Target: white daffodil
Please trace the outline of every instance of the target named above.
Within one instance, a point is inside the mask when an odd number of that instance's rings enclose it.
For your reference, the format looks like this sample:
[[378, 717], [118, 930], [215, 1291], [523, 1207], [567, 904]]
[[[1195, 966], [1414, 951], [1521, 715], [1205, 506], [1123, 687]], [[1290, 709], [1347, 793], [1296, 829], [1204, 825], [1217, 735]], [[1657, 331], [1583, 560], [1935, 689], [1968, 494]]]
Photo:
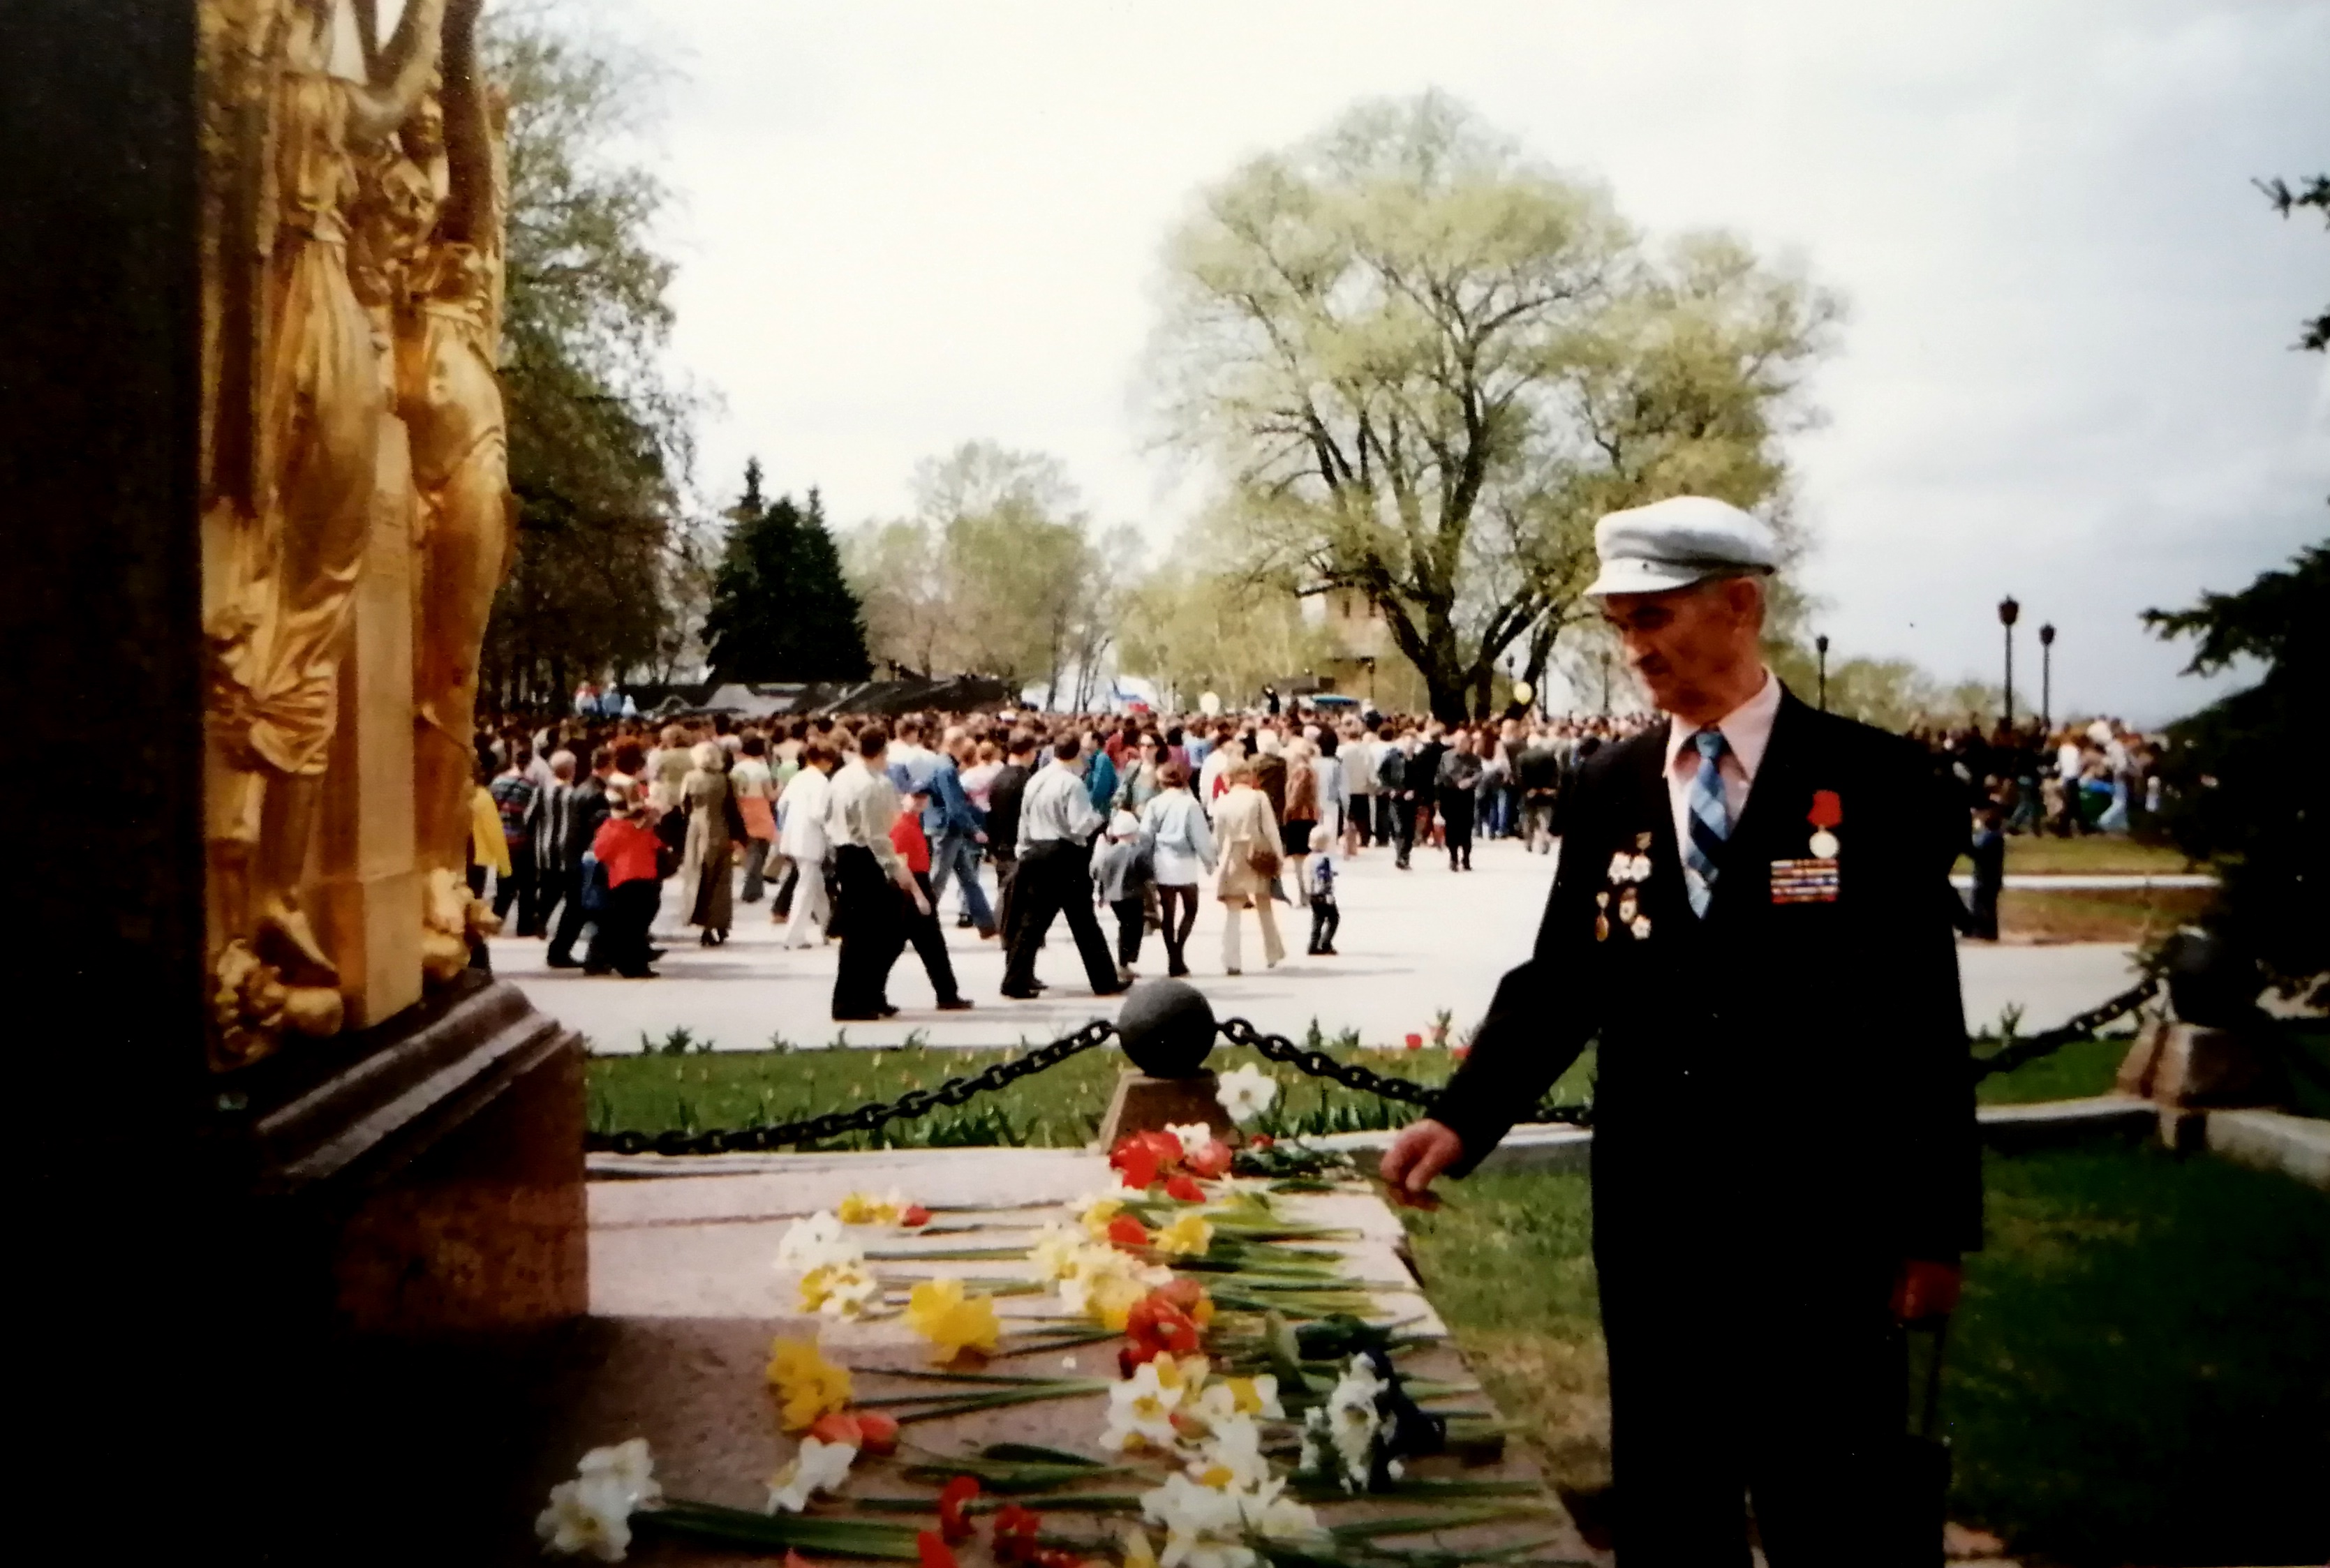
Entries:
[[1373, 1447], [1382, 1424], [1376, 1400], [1386, 1385], [1365, 1355], [1356, 1355], [1331, 1393], [1325, 1404], [1328, 1433], [1341, 1466], [1343, 1485], [1350, 1490], [1364, 1490], [1371, 1475]]
[[547, 1507], [536, 1517], [535, 1529], [548, 1552], [564, 1555], [589, 1554], [607, 1563], [622, 1561], [630, 1541], [629, 1496], [620, 1485], [607, 1479], [565, 1481], [552, 1488]]
[[630, 1516], [637, 1508], [659, 1504], [662, 1489], [652, 1475], [652, 1459], [646, 1440], [635, 1438], [623, 1443], [592, 1450], [581, 1459], [576, 1478], [552, 1488], [547, 1506], [536, 1520], [536, 1532], [551, 1552], [572, 1556], [587, 1553], [607, 1562], [621, 1561], [630, 1541]]
[[1087, 1243], [1080, 1229], [1073, 1231], [1055, 1220], [1047, 1220], [1035, 1236], [1028, 1256], [1038, 1280], [1058, 1280], [1072, 1277], [1077, 1272], [1077, 1252]]
[[1246, 1529], [1267, 1539], [1281, 1541], [1297, 1540], [1320, 1535], [1322, 1529], [1314, 1508], [1283, 1496], [1287, 1483], [1283, 1478], [1270, 1479], [1238, 1498]]
[[775, 1259], [776, 1268], [805, 1272], [825, 1265], [863, 1262], [862, 1249], [848, 1239], [842, 1221], [830, 1211], [820, 1211], [790, 1227], [779, 1244]]
[[1210, 1424], [1228, 1416], [1242, 1415], [1271, 1419], [1284, 1419], [1285, 1413], [1278, 1393], [1278, 1381], [1274, 1374], [1262, 1374], [1253, 1377], [1227, 1377], [1208, 1384], [1201, 1394], [1198, 1410]]
[[768, 1513], [803, 1511], [815, 1493], [837, 1491], [843, 1483], [859, 1450], [853, 1445], [825, 1442], [812, 1436], [803, 1440], [794, 1459], [769, 1482]]
[[1167, 1543], [1159, 1561], [1160, 1568], [1252, 1568], [1257, 1554], [1242, 1542], [1244, 1517], [1238, 1495], [1203, 1485], [1184, 1475], [1170, 1475], [1163, 1486], [1141, 1495], [1143, 1516], [1165, 1527]]
[[1280, 1086], [1275, 1077], [1249, 1063], [1219, 1074], [1216, 1097], [1235, 1123], [1243, 1126], [1266, 1112], [1276, 1098]]
[[1306, 1412], [1301, 1435], [1301, 1445], [1297, 1469], [1300, 1474], [1322, 1477], [1332, 1475], [1333, 1469], [1329, 1456], [1331, 1450], [1331, 1425], [1324, 1406], [1312, 1406]]
[[881, 1288], [876, 1277], [860, 1262], [837, 1262], [812, 1269], [801, 1280], [802, 1308], [831, 1318], [857, 1319], [881, 1300]]
[[1184, 1467], [1190, 1477], [1213, 1488], [1244, 1492], [1263, 1485], [1270, 1477], [1270, 1464], [1262, 1452], [1261, 1428], [1252, 1417], [1233, 1414], [1209, 1421], [1210, 1435], [1201, 1445], [1198, 1455]]
[[1109, 1411], [1100, 1440], [1103, 1447], [1114, 1451], [1142, 1448], [1170, 1449], [1177, 1437], [1171, 1417], [1189, 1391], [1189, 1384], [1170, 1356], [1159, 1356], [1137, 1369], [1134, 1376], [1110, 1386]]
[[1204, 1122], [1178, 1125], [1169, 1123], [1164, 1129], [1179, 1141], [1185, 1157], [1197, 1156], [1204, 1151], [1215, 1139], [1211, 1127]]
[[651, 1451], [646, 1439], [636, 1437], [620, 1444], [594, 1449], [585, 1454], [578, 1466], [578, 1475], [585, 1479], [604, 1476], [620, 1487], [630, 1497], [633, 1508], [657, 1506], [662, 1499], [661, 1485], [654, 1478]]

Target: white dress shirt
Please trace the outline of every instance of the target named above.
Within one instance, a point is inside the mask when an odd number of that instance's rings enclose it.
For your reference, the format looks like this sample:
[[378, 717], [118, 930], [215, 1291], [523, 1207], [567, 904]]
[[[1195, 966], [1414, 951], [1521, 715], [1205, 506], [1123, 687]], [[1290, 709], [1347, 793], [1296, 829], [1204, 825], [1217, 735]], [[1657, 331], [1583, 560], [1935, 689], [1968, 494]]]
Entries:
[[[1756, 773], [1766, 752], [1784, 688], [1766, 668], [1759, 692], [1715, 723], [1727, 742], [1719, 762], [1729, 824], [1735, 828], [1744, 810]], [[1674, 820], [1679, 854], [1690, 844], [1690, 792], [1702, 760], [1692, 739], [1698, 729], [1671, 716], [1666, 746], [1666, 779]]]
[[1035, 844], [1065, 840], [1081, 844], [1089, 842], [1106, 820], [1092, 804], [1081, 769], [1056, 762], [1033, 776], [1023, 792], [1017, 849], [1023, 857]]

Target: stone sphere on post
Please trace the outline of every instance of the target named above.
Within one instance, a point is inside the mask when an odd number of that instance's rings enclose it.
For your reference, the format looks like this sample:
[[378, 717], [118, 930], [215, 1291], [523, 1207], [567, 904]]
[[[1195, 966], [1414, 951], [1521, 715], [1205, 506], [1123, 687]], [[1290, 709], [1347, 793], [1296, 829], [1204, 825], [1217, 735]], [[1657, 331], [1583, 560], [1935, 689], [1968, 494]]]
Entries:
[[1123, 1051], [1144, 1073], [1156, 1078], [1188, 1078], [1201, 1073], [1214, 1040], [1217, 1024], [1209, 1004], [1198, 988], [1179, 980], [1153, 979], [1136, 984], [1125, 997], [1116, 1026]]

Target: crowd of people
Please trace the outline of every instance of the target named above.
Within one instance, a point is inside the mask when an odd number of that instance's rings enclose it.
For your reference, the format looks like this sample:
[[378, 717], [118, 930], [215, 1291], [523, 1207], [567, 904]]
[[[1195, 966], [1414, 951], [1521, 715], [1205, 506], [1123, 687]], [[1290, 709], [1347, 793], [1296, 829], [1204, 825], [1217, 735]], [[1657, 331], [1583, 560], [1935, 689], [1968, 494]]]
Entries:
[[1278, 909], [1309, 914], [1309, 954], [1332, 958], [1340, 923], [1336, 862], [1379, 845], [1406, 871], [1420, 844], [1457, 873], [1470, 871], [1477, 837], [1512, 837], [1549, 852], [1564, 783], [1596, 748], [1641, 728], [1643, 719], [1508, 717], [1468, 725], [1373, 713], [1274, 713], [1216, 715], [910, 714], [890, 723], [829, 714], [751, 722], [716, 713], [663, 724], [608, 714], [597, 699], [553, 722], [481, 728], [472, 885], [520, 935], [545, 940], [551, 967], [648, 978], [660, 952], [650, 933], [674, 878], [681, 918], [704, 947], [727, 941], [739, 907], [768, 902], [786, 949], [841, 943], [832, 1015], [839, 1021], [887, 1017], [890, 968], [912, 947], [943, 1010], [968, 1009], [949, 956], [939, 909], [952, 887], [956, 924], [1005, 948], [1004, 997], [1038, 996], [1037, 957], [1055, 921], [1064, 920], [1094, 994], [1113, 995], [1132, 983], [1148, 937], [1160, 939], [1169, 976], [1190, 974], [1189, 946], [1201, 901], [1222, 907], [1221, 970], [1243, 970], [1249, 913], [1265, 967], [1285, 958]]
[[[545, 940], [552, 968], [650, 978], [665, 883], [677, 879], [681, 918], [704, 947], [727, 941], [739, 907], [769, 903], [787, 949], [841, 942], [832, 1013], [840, 1021], [889, 1016], [888, 975], [911, 947], [944, 1011], [970, 1008], [952, 968], [939, 909], [952, 888], [955, 925], [1004, 947], [1003, 997], [1031, 999], [1045, 988], [1037, 960], [1054, 922], [1064, 921], [1094, 994], [1113, 995], [1131, 984], [1149, 937], [1161, 940], [1168, 976], [1190, 974], [1189, 945], [1202, 901], [1221, 906], [1220, 969], [1235, 976], [1246, 966], [1249, 914], [1265, 967], [1286, 956], [1277, 910], [1310, 916], [1309, 954], [1335, 956], [1338, 861], [1379, 847], [1405, 872], [1420, 845], [1458, 874], [1471, 870], [1477, 839], [1505, 837], [1549, 854], [1567, 783], [1593, 752], [1655, 722], [1650, 715], [1554, 717], [1519, 710], [1471, 725], [1368, 713], [1283, 712], [1212, 715], [907, 714], [895, 723], [829, 714], [753, 721], [715, 713], [662, 724], [613, 714], [597, 698], [556, 721], [481, 731], [472, 884], [520, 934]], [[2161, 806], [2156, 741], [2109, 719], [2043, 732], [2038, 725], [1915, 731], [1967, 793], [1977, 886], [1965, 929], [1992, 938], [2006, 835], [2120, 833]]]
[[1986, 732], [1974, 723], [1953, 729], [1922, 727], [1911, 732], [1937, 753], [1967, 791], [1970, 805], [1995, 807], [2006, 831], [2070, 837], [2090, 833], [2126, 834], [2162, 808], [2164, 782], [2158, 770], [2162, 741], [2111, 717], [2048, 728], [2034, 721], [2010, 727], [2002, 723]]

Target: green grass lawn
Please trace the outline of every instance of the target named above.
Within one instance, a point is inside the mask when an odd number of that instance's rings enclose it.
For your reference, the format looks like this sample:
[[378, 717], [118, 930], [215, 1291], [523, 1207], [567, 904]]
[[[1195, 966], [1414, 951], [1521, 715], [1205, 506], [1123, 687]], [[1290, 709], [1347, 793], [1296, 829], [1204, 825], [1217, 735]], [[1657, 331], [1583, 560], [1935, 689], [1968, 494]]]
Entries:
[[[1954, 1332], [1943, 1407], [1956, 1463], [1951, 1516], [1998, 1531], [2013, 1551], [2074, 1564], [2318, 1563], [2330, 1554], [2330, 1514], [2320, 1502], [2330, 1464], [2330, 1198], [2286, 1178], [2200, 1157], [2181, 1161], [2150, 1148], [2108, 1145], [1985, 1159], [1990, 1245], [1968, 1261], [1967, 1297]], [[1480, 1176], [1457, 1186], [1444, 1211], [1402, 1213], [1428, 1289], [1488, 1386], [1563, 1491], [1593, 1493], [1607, 1483], [1605, 1374], [1594, 1294], [1586, 1178], [1572, 1173]]]
[[[982, 1069], [1018, 1052], [910, 1047], [898, 1049], [707, 1052], [592, 1057], [588, 1065], [590, 1122], [594, 1130], [735, 1129], [885, 1100]], [[1095, 1137], [1119, 1072], [1130, 1064], [1115, 1046], [1103, 1046], [955, 1110], [819, 1146], [830, 1148], [942, 1147], [973, 1144], [1079, 1147]], [[1249, 1049], [1225, 1048], [1216, 1050], [1208, 1063], [1220, 1072], [1248, 1063], [1261, 1065], [1280, 1079], [1283, 1093], [1264, 1128], [1282, 1134], [1361, 1130], [1406, 1125], [1415, 1108], [1270, 1064]], [[1363, 1050], [1313, 1038], [1313, 1045], [1331, 1046], [1338, 1059], [1435, 1087], [1444, 1082], [1456, 1063], [1446, 1050]], [[1590, 1053], [1556, 1086], [1549, 1099], [1568, 1102], [1587, 1099], [1593, 1063]]]
[[[2174, 847], [2144, 844], [2126, 837], [2099, 835], [2066, 838], [2015, 835], [2008, 838], [2005, 871], [2015, 874], [2121, 874], [2141, 873], [2174, 874], [2196, 869]], [[1961, 874], [1970, 874], [1971, 863], [1962, 856], [1955, 869]]]
[[[2013, 1104], [2088, 1097], [2112, 1091], [2117, 1070], [2134, 1041], [2129, 1035], [2117, 1035], [2071, 1043], [2013, 1072], [1986, 1078], [1977, 1086], [1976, 1100], [1984, 1104]], [[2330, 1119], [2330, 1025], [2290, 1022], [2278, 1025], [2280, 1036], [2301, 1058], [2291, 1064], [2289, 1108], [2303, 1115]]]

